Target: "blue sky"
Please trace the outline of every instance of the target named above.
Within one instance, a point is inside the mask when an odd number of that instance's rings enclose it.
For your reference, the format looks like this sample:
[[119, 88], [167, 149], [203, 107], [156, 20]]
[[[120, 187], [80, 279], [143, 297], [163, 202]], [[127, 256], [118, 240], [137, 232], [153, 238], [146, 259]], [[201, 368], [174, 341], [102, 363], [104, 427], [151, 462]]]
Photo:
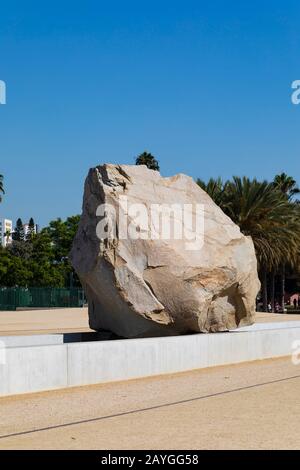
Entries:
[[18, 1], [0, 2], [0, 78], [7, 84], [7, 105], [0, 105], [0, 172], [5, 175], [6, 196], [0, 207], [0, 215], [15, 219], [19, 216], [25, 221], [31, 216], [43, 226], [56, 217], [64, 217], [80, 212], [84, 179], [90, 166], [106, 162], [133, 163], [135, 155], [147, 149], [159, 159], [162, 175], [170, 175], [180, 172], [206, 179], [211, 176], [229, 178], [232, 174], [271, 179], [276, 172], [287, 171], [300, 181], [299, 168], [300, 142], [299, 138], [300, 106], [291, 105], [291, 82], [300, 78], [300, 1], [182, 1], [173, 0], [113, 1]]

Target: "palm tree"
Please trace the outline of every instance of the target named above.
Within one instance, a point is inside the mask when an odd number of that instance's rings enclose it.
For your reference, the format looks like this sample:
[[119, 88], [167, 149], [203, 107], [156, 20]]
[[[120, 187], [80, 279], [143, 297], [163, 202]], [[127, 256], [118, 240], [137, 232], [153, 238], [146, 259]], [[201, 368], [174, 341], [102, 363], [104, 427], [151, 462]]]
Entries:
[[3, 175], [0, 174], [0, 203], [2, 199], [1, 193], [4, 194], [5, 194], [3, 183]]
[[290, 201], [295, 195], [296, 195], [300, 193], [300, 189], [297, 185], [297, 183], [294, 179], [293, 177], [289, 176], [285, 173], [281, 173], [281, 174], [276, 175], [273, 182], [274, 186], [287, 196]]
[[198, 179], [198, 183], [239, 227], [244, 235], [252, 237], [256, 252], [259, 272], [262, 283], [262, 287], [264, 310], [267, 310], [267, 284], [268, 274], [276, 271], [283, 261], [294, 264], [298, 255], [300, 240], [300, 213], [299, 206], [289, 201], [287, 197], [272, 184], [266, 181], [260, 182], [254, 179], [234, 177], [232, 181], [227, 181], [224, 185], [220, 179], [209, 181], [206, 185]]
[[206, 184], [203, 180], [202, 180], [198, 178], [196, 181], [199, 186], [210, 196], [217, 205], [221, 206], [222, 203], [225, 186], [221, 178], [220, 177], [216, 179], [210, 178]]
[[9, 242], [11, 238], [11, 229], [10, 231], [9, 229], [5, 231], [4, 236], [4, 237], [6, 241], [6, 243], [10, 243]]
[[158, 162], [152, 154], [145, 151], [137, 157], [135, 162], [137, 166], [138, 165], [145, 165], [150, 169], [158, 171], [160, 170]]
[[252, 236], [257, 256], [259, 269], [263, 287], [264, 307], [266, 309], [267, 295], [267, 274], [276, 271], [284, 262], [295, 263], [298, 255], [300, 240], [300, 212], [298, 207], [294, 204], [290, 203], [283, 193], [276, 188], [273, 183], [263, 182], [259, 182], [255, 179], [251, 181], [247, 178], [240, 178], [234, 177], [232, 182], [227, 184], [225, 195], [225, 201], [224, 210], [231, 217], [233, 221], [239, 225], [243, 234]]
[[[290, 201], [292, 201], [293, 197], [299, 194], [300, 190], [295, 179], [293, 177], [289, 176], [285, 173], [282, 173], [275, 176], [273, 183], [275, 188], [276, 188]], [[284, 260], [281, 266], [281, 303], [282, 311], [284, 311], [285, 303], [285, 297], [286, 265], [286, 261]]]

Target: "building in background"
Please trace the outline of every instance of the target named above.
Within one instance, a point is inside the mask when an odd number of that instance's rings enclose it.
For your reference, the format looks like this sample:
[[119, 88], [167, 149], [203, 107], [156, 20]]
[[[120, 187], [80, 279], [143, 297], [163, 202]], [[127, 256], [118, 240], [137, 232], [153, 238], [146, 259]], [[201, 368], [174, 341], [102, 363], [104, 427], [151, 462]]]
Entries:
[[[26, 239], [27, 234], [29, 233], [30, 227], [28, 223], [24, 223], [26, 224], [23, 224], [24, 234]], [[38, 224], [34, 224], [33, 233], [35, 234], [39, 232], [39, 228]]]
[[3, 218], [0, 218], [0, 238], [1, 246], [5, 247], [6, 246], [12, 242], [12, 238], [13, 228], [12, 220]]

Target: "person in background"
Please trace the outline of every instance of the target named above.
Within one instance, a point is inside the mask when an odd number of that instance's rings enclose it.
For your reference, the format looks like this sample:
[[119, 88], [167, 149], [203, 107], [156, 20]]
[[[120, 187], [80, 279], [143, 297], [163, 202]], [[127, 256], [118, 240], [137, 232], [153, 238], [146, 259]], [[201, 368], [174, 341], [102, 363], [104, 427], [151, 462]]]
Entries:
[[268, 312], [271, 313], [272, 311], [272, 307], [270, 302], [269, 301], [267, 308], [268, 308]]

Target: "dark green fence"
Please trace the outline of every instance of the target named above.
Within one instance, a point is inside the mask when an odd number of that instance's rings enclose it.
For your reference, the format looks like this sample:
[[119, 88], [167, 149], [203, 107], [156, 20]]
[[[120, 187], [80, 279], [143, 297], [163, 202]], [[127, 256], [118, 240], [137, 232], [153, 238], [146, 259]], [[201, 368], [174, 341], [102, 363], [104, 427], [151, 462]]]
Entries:
[[18, 287], [12, 288], [0, 287], [0, 310], [15, 310], [18, 308], [40, 308], [63, 307], [82, 307], [85, 302], [84, 290], [77, 288], [73, 288], [69, 289], [65, 288], [42, 288], [34, 287], [24, 288]]

